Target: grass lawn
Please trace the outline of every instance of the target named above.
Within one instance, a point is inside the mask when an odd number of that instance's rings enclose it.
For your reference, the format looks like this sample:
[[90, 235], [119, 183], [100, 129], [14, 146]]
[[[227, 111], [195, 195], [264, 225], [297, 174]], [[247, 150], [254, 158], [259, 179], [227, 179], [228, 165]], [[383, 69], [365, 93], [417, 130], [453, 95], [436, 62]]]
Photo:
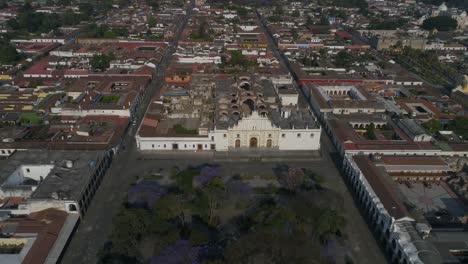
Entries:
[[41, 123], [42, 119], [40, 116], [35, 113], [22, 113], [20, 117], [20, 122], [23, 124], [36, 125]]
[[142, 178], [146, 180], [160, 180], [164, 178], [164, 176], [160, 174], [148, 174], [142, 177]]
[[117, 103], [120, 98], [120, 96], [118, 95], [104, 95], [99, 99], [99, 103], [106, 104], [113, 104]]
[[198, 134], [198, 130], [196, 129], [188, 129], [183, 126], [179, 124], [177, 124], [173, 126], [173, 128], [176, 134], [181, 135], [196, 135]]

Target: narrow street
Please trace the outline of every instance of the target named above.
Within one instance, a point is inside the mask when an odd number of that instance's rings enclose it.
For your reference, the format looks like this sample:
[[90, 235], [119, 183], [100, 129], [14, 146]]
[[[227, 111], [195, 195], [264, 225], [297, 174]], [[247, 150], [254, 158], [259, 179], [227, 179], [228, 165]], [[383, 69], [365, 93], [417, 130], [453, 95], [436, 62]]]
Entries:
[[[138, 175], [143, 172], [137, 165], [139, 156], [135, 141], [136, 127], [131, 126], [128, 130], [122, 140], [121, 146], [94, 197], [88, 210], [68, 244], [60, 263], [69, 264], [85, 263], [89, 264], [97, 262], [98, 252], [103, 247], [112, 231], [112, 220], [121, 205], [131, 181], [133, 177]], [[186, 16], [183, 21], [179, 26], [178, 31], [174, 40], [170, 42], [165, 53], [153, 75], [153, 79], [146, 92], [139, 107], [136, 112], [134, 118], [137, 124], [141, 122], [144, 116], [146, 110], [156, 92], [162, 87], [163, 81], [163, 75], [170, 63], [173, 54], [176, 50], [183, 29], [187, 23], [192, 13], [194, 3], [192, 0], [192, 4], [188, 7]]]

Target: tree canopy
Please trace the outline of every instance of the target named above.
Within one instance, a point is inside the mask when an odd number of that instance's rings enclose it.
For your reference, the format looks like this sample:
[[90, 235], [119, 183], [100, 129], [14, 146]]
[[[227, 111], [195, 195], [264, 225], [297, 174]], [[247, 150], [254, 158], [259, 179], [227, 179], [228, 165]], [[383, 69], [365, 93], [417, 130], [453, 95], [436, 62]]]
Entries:
[[344, 50], [338, 52], [335, 58], [335, 65], [338, 67], [342, 67], [346, 68], [350, 66], [353, 60], [353, 58], [352, 54]]
[[47, 33], [58, 28], [63, 25], [69, 26], [76, 25], [80, 23], [85, 20], [89, 19], [90, 12], [81, 8], [90, 7], [86, 4], [80, 4], [80, 10], [83, 13], [76, 13], [69, 9], [65, 10], [65, 12], [60, 15], [55, 13], [51, 14], [43, 13], [39, 13], [35, 12], [30, 3], [26, 2], [19, 10], [19, 14], [18, 17], [8, 20], [8, 26], [14, 30], [19, 31], [24, 31], [30, 33]]
[[210, 31], [208, 23], [206, 20], [203, 19], [199, 22], [197, 30], [192, 32], [190, 35], [190, 38], [197, 40], [209, 40], [210, 36]]
[[[216, 166], [204, 164], [198, 167], [189, 167], [183, 171], [175, 167], [171, 172], [173, 185], [167, 187], [168, 193], [161, 193], [152, 206], [145, 208], [134, 208], [128, 203], [123, 206], [113, 222], [113, 229], [110, 241], [99, 253], [99, 263], [149, 263], [180, 263], [196, 259], [201, 263], [308, 263], [312, 264], [324, 263], [325, 258], [320, 251], [330, 240], [334, 240], [341, 236], [341, 232], [346, 222], [339, 210], [342, 205], [335, 202], [339, 199], [336, 194], [323, 188], [305, 188], [305, 179], [317, 179], [310, 171], [300, 168], [290, 168], [284, 164], [279, 169], [285, 173], [278, 179], [285, 186], [278, 189], [277, 194], [265, 195], [246, 190], [242, 178], [234, 177], [225, 183]], [[143, 245], [151, 246], [149, 256], [142, 251]], [[246, 201], [242, 207], [230, 202]], [[325, 197], [326, 202], [321, 204], [316, 197]], [[191, 181], [200, 182], [189, 187]]]
[[423, 29], [430, 30], [436, 29], [439, 31], [448, 31], [453, 30], [457, 28], [457, 21], [454, 19], [448, 16], [438, 16], [434, 17], [431, 17], [424, 20], [422, 26]]
[[104, 24], [98, 25], [94, 23], [88, 25], [87, 26], [84, 30], [84, 32], [79, 36], [86, 38], [108, 38], [127, 37], [129, 33], [128, 29], [121, 27], [123, 28], [110, 28], [108, 25]]
[[33, 11], [26, 8], [23, 8], [19, 15], [16, 19], [12, 19], [8, 21], [8, 25], [14, 30], [24, 30], [31, 33], [47, 33], [51, 31], [56, 29], [61, 26], [60, 17], [56, 14], [51, 14], [37, 13]]
[[359, 8], [367, 8], [368, 6], [367, 1], [363, 0], [334, 0], [332, 1], [335, 6], [341, 7], [345, 7], [352, 8], [352, 7]]
[[423, 127], [429, 132], [433, 134], [438, 132], [441, 128], [441, 124], [440, 120], [436, 119], [432, 119], [422, 124]]
[[16, 63], [21, 57], [13, 46], [9, 43], [5, 41], [1, 41], [3, 42], [0, 42], [0, 64], [5, 65], [10, 65]]
[[146, 0], [146, 2], [151, 8], [152, 6], [153, 11], [158, 11], [159, 9], [159, 1], [157, 0]]
[[466, 139], [468, 138], [468, 118], [463, 116], [458, 116], [454, 120], [453, 119], [449, 125], [449, 129], [450, 129], [456, 133], [458, 135]]
[[402, 27], [408, 23], [408, 20], [401, 18], [393, 20], [383, 20], [374, 18], [370, 20], [368, 29], [375, 30], [394, 30]]
[[100, 55], [94, 55], [90, 60], [90, 64], [92, 68], [99, 71], [103, 71], [109, 68], [110, 64], [110, 63], [114, 58], [115, 57], [111, 54], [107, 55], [104, 54]]

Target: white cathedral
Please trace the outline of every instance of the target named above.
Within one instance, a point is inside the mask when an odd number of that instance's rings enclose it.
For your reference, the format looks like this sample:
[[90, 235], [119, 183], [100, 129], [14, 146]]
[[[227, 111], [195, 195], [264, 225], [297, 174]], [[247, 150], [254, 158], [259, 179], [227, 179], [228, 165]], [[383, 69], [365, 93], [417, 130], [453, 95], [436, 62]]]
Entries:
[[[232, 76], [216, 81], [212, 92], [205, 88], [205, 93], [210, 94], [212, 101], [211, 118], [208, 126], [197, 126], [198, 133], [194, 135], [178, 135], [171, 133], [171, 129], [158, 133], [158, 126], [151, 130], [147, 128], [141, 128], [136, 137], [137, 145], [140, 150], [184, 150], [201, 151], [205, 150], [222, 151], [231, 151], [251, 149], [278, 150], [320, 150], [320, 143], [321, 129], [306, 102], [300, 103], [296, 88], [291, 84], [276, 84], [269, 78], [263, 78], [252, 76]], [[195, 95], [186, 95], [188, 102], [181, 108], [193, 107], [194, 97], [201, 95], [193, 91], [193, 87], [183, 94], [197, 94]], [[167, 115], [158, 121], [159, 127], [164, 127], [164, 122], [171, 122]], [[202, 119], [203, 114], [197, 114], [196, 119]], [[165, 96], [165, 101], [172, 101]], [[203, 112], [195, 109], [192, 112]], [[151, 133], [143, 133], [145, 129]], [[189, 123], [185, 118], [182, 122]], [[181, 102], [180, 95], [177, 100]]]
[[[467, 14], [465, 10], [453, 8], [449, 9], [444, 2], [439, 7], [438, 5], [437, 9], [434, 9], [430, 15], [431, 17], [440, 16], [448, 16], [456, 20], [458, 25], [458, 29], [464, 30], [464, 29], [468, 27], [468, 18]], [[424, 16], [422, 20], [423, 21], [426, 17]]]

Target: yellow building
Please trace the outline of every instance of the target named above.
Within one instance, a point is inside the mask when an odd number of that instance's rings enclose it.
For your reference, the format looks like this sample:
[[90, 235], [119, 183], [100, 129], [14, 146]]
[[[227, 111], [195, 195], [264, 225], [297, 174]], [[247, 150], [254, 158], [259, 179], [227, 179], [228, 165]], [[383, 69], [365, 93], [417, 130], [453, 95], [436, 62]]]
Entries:
[[452, 93], [457, 92], [455, 91], [459, 91], [465, 94], [468, 94], [468, 76], [466, 75], [463, 77], [465, 78], [462, 85], [459, 86], [452, 91]]

